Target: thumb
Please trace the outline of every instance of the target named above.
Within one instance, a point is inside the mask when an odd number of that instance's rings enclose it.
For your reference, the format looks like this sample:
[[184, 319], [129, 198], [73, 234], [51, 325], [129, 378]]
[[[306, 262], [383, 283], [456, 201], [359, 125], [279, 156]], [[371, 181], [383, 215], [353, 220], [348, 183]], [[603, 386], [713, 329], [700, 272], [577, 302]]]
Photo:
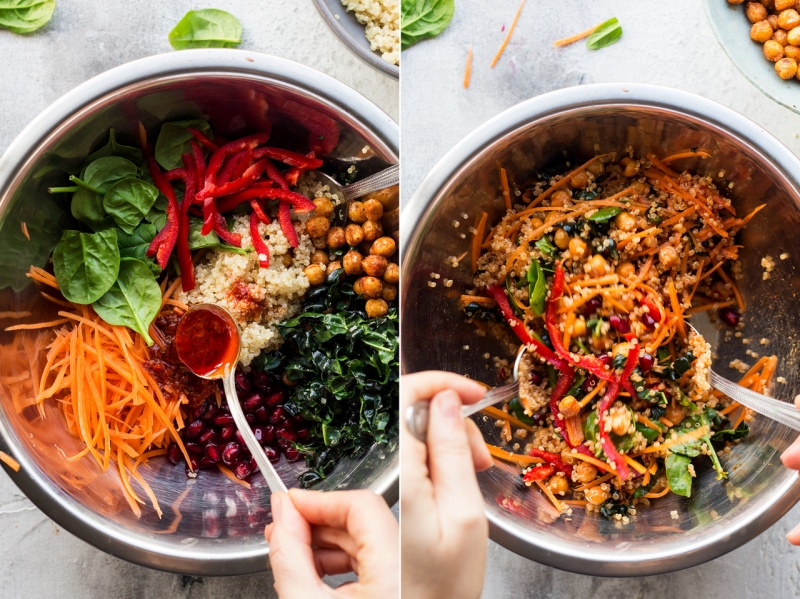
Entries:
[[269, 558], [275, 581], [275, 588], [279, 596], [283, 599], [317, 596], [322, 582], [317, 572], [311, 547], [311, 527], [298, 511], [287, 494], [277, 493], [270, 496], [274, 523], [271, 531]]

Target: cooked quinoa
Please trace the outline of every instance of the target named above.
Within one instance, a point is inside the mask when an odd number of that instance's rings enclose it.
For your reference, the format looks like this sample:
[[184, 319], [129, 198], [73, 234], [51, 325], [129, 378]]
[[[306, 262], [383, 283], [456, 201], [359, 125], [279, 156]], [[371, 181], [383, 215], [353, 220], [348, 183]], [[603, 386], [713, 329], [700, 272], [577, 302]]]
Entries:
[[359, 23], [364, 24], [366, 38], [369, 42], [372, 50], [380, 53], [382, 59], [391, 64], [399, 66], [400, 56], [400, 16], [398, 0], [341, 0], [343, 6], [349, 11], [353, 11]]

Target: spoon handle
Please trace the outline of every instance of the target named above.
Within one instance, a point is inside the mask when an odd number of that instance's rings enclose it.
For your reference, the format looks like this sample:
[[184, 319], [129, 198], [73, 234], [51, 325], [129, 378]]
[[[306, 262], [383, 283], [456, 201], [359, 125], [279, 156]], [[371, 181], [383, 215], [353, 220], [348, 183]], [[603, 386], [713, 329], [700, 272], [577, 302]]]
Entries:
[[[418, 440], [422, 442], [426, 442], [429, 416], [429, 402], [421, 401], [408, 406], [406, 410], [406, 424], [410, 433]], [[465, 418], [490, 406], [510, 398], [517, 394], [519, 387], [518, 382], [514, 382], [501, 387], [490, 389], [479, 402], [469, 405], [462, 405], [461, 414]]]
[[379, 172], [369, 176], [353, 184], [345, 186], [342, 190], [344, 193], [346, 201], [350, 201], [364, 196], [372, 192], [381, 190], [390, 187], [399, 183], [400, 164], [395, 164]]
[[709, 373], [709, 381], [712, 387], [721, 391], [735, 401], [773, 420], [791, 428], [796, 431], [800, 431], [800, 412], [792, 404], [781, 401], [742, 387], [735, 383], [726, 379], [712, 370]]
[[235, 367], [222, 379], [229, 408], [237, 428], [241, 434], [249, 451], [256, 462], [272, 493], [289, 491], [281, 479], [271, 462], [267, 458], [263, 449], [260, 445], [246, 420], [235, 389]]

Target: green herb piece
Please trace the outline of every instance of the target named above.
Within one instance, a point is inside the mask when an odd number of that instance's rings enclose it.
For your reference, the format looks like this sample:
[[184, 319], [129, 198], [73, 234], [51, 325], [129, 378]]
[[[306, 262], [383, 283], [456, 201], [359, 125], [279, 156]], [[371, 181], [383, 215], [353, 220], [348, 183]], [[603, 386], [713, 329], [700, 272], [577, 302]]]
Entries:
[[526, 414], [524, 408], [517, 397], [515, 397], [507, 404], [509, 413], [522, 422], [526, 424], [530, 425], [534, 424], [534, 419]]
[[527, 273], [527, 277], [529, 292], [529, 304], [532, 310], [535, 315], [542, 315], [545, 310], [545, 303], [547, 291], [545, 275], [539, 263], [532, 259]]
[[[512, 278], [506, 275], [505, 284], [508, 298], [511, 306], [514, 311], [517, 315], [522, 315], [523, 311], [517, 302], [514, 295], [514, 287], [512, 287]], [[517, 280], [516, 284], [518, 287], [521, 283]]]
[[668, 404], [668, 399], [663, 391], [656, 391], [656, 390], [647, 388], [642, 385], [640, 387], [636, 387], [636, 391], [638, 396], [652, 404], [656, 404], [657, 406], [666, 407]]
[[96, 301], [92, 305], [99, 316], [108, 324], [128, 327], [142, 335], [149, 346], [154, 342], [147, 331], [160, 310], [162, 297], [160, 288], [153, 273], [147, 264], [134, 258], [122, 258], [119, 263], [118, 276], [111, 288]]
[[712, 442], [716, 445], [724, 444], [745, 438], [749, 433], [749, 427], [746, 423], [742, 422], [735, 430], [731, 429], [725, 429], [714, 432], [711, 438]]
[[154, 149], [154, 156], [159, 165], [166, 170], [182, 167], [182, 155], [193, 150], [190, 141], [194, 138], [187, 128], [196, 129], [204, 133], [210, 132], [210, 126], [207, 121], [197, 119], [172, 122], [162, 124]]
[[606, 223], [623, 211], [621, 208], [613, 206], [607, 206], [602, 208], [601, 208], [591, 216], [586, 219], [596, 223]]
[[452, 19], [455, 8], [455, 0], [402, 0], [401, 7], [401, 49], [405, 50], [418, 42], [437, 36], [445, 29]]
[[604, 322], [603, 318], [597, 317], [593, 317], [587, 321], [587, 329], [590, 330], [593, 337], [600, 337], [602, 333], [602, 326]]
[[713, 422], [722, 421], [716, 411], [708, 408], [701, 413], [685, 418], [678, 427], [672, 428], [679, 437], [703, 428], [707, 430], [706, 434], [698, 438], [673, 446], [670, 450], [676, 454], [680, 454], [689, 457], [695, 457], [703, 453], [704, 445], [708, 456], [711, 460], [714, 468], [717, 473], [717, 479], [725, 478], [727, 474], [722, 467], [711, 441], [711, 428]]
[[588, 49], [593, 50], [597, 50], [606, 47], [615, 43], [621, 38], [623, 32], [618, 20], [615, 16], [601, 24], [588, 36], [586, 44]]
[[112, 127], [109, 131], [109, 139], [105, 146], [102, 147], [88, 156], [86, 162], [91, 162], [100, 158], [115, 156], [125, 158], [134, 163], [139, 164], [143, 161], [141, 150], [138, 148], [121, 144], [116, 141], [115, 131]]
[[576, 192], [573, 197], [578, 200], [583, 201], [591, 200], [595, 199], [598, 195], [597, 191], [591, 190], [581, 190]]
[[680, 496], [689, 497], [691, 496], [692, 477], [689, 471], [689, 466], [692, 460], [686, 456], [673, 453], [669, 453], [665, 461], [666, 474], [669, 485], [672, 492]]
[[691, 351], [687, 351], [684, 355], [673, 362], [663, 371], [662, 376], [673, 381], [678, 381], [690, 368], [695, 359], [694, 355]]
[[111, 186], [104, 196], [102, 202], [105, 211], [124, 232], [131, 233], [139, 225], [151, 209], [159, 195], [159, 190], [152, 184], [136, 179], [124, 179]]
[[218, 9], [189, 10], [169, 34], [169, 41], [172, 47], [177, 50], [192, 48], [232, 48], [238, 46], [242, 40], [242, 27], [238, 19], [229, 13]]
[[600, 508], [600, 515], [605, 518], [611, 520], [615, 519], [616, 516], [627, 516], [629, 507], [625, 502], [606, 501]]
[[541, 237], [535, 244], [541, 253], [551, 258], [553, 258], [558, 249], [551, 243], [547, 237]]
[[117, 234], [113, 228], [92, 234], [83, 233], [72, 230], [65, 231], [53, 252], [54, 273], [61, 292], [68, 301], [79, 304], [89, 304], [97, 300], [111, 288], [117, 278], [120, 266], [120, 255], [117, 243]]
[[5, 29], [18, 34], [27, 34], [35, 32], [45, 26], [51, 19], [56, 7], [56, 0], [0, 0], [0, 29]]
[[649, 493], [657, 481], [658, 479], [658, 470], [655, 475], [651, 477], [650, 482], [646, 485], [641, 485], [633, 492], [632, 499], [640, 498]]

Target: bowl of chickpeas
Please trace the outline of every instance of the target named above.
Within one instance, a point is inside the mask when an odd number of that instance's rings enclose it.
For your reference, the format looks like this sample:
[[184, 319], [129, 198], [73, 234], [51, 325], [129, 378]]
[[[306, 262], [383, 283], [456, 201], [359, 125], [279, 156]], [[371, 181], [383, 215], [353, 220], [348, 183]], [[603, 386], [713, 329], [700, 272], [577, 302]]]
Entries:
[[796, 112], [800, 112], [800, 0], [705, 0], [705, 9], [710, 24], [721, 46], [731, 60], [747, 79], [773, 100]]

